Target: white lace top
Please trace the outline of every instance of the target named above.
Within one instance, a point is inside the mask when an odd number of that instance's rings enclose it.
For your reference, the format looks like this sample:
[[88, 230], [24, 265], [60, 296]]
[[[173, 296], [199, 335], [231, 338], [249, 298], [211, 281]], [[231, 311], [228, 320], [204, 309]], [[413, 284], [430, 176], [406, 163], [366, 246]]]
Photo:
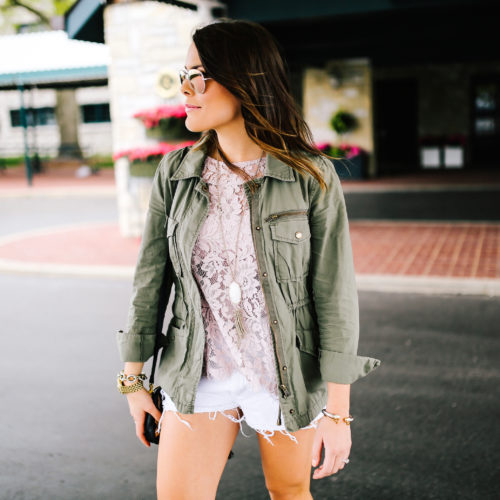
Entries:
[[[223, 163], [207, 155], [202, 176], [209, 186], [210, 209], [193, 249], [191, 267], [201, 292], [202, 315], [206, 333], [206, 340], [202, 376], [217, 379], [225, 379], [236, 370], [246, 377], [252, 388], [259, 391], [263, 388], [278, 397], [278, 391], [272, 333], [259, 280], [254, 246], [251, 232], [249, 206], [242, 184], [246, 181]], [[235, 277], [241, 287], [242, 295], [241, 306], [246, 334], [238, 347], [238, 335], [234, 322], [234, 310], [228, 294], [228, 288], [232, 280], [231, 272], [228, 266], [234, 267], [235, 245], [242, 210], [244, 214], [241, 225]], [[258, 160], [233, 163], [252, 176], [262, 177], [265, 167], [265, 159], [257, 174]], [[223, 227], [221, 229], [217, 203], [217, 171], [220, 167], [220, 187]], [[226, 254], [221, 233], [223, 229], [227, 248]]]

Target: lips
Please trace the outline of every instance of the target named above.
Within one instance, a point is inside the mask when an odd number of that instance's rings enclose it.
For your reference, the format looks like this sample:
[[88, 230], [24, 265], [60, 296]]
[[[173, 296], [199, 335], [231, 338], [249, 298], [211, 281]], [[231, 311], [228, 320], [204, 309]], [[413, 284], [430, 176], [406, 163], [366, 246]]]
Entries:
[[197, 106], [191, 105], [186, 104], [185, 107], [189, 109], [198, 109], [201, 107]]

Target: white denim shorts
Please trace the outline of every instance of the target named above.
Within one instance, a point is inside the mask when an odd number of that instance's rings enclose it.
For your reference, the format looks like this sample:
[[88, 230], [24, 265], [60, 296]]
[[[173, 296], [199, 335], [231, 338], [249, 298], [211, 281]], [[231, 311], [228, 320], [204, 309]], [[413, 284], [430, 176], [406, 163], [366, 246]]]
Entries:
[[[256, 392], [251, 389], [247, 380], [240, 372], [235, 371], [229, 378], [223, 380], [209, 379], [205, 377], [201, 377], [197, 390], [194, 407], [194, 413], [208, 412], [211, 420], [215, 420], [217, 411], [234, 422], [240, 423], [240, 430], [244, 437], [249, 437], [243, 431], [241, 423], [244, 419], [247, 425], [266, 438], [268, 442], [274, 445], [270, 438], [277, 430], [288, 437], [298, 445], [296, 437], [286, 430], [284, 424], [276, 425], [279, 405], [279, 399], [265, 390]], [[158, 433], [161, 429], [161, 423], [166, 411], [173, 411], [180, 421], [192, 429], [190, 423], [181, 418], [173, 401], [162, 388], [162, 415], [158, 424]], [[243, 414], [239, 419], [223, 411], [233, 409], [237, 407], [241, 408]], [[309, 425], [300, 429], [316, 428], [318, 420], [324, 415], [321, 411]], [[281, 412], [282, 423], [284, 420], [283, 413]]]

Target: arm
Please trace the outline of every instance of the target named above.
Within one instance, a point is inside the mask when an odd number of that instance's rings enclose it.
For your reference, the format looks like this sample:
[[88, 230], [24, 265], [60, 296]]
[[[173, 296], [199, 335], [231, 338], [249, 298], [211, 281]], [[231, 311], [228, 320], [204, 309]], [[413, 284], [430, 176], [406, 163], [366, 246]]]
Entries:
[[320, 166], [329, 189], [325, 192], [321, 192], [319, 185], [315, 180], [310, 202], [311, 256], [312, 291], [319, 330], [319, 347], [320, 369], [323, 380], [337, 384], [349, 384], [366, 375], [380, 365], [380, 359], [357, 355], [359, 336], [359, 310], [357, 290], [346, 206], [340, 181], [332, 164], [321, 159]]
[[[166, 265], [168, 265], [168, 246], [165, 231], [166, 213], [170, 212], [171, 197], [165, 177], [167, 172], [167, 161], [175, 151], [164, 156], [160, 162], [152, 182], [152, 189], [133, 280], [133, 287], [130, 301], [126, 331], [120, 330], [116, 335], [120, 358], [123, 362], [145, 362], [153, 355], [156, 332], [158, 304]], [[165, 292], [169, 295], [172, 281], [170, 279], [170, 288]]]
[[[327, 384], [328, 393], [326, 411], [344, 416], [349, 415], [350, 395], [350, 384], [374, 370], [381, 363], [378, 359], [357, 355], [359, 336], [359, 308], [354, 266], [345, 201], [339, 179], [332, 164], [321, 158], [320, 164], [328, 189], [324, 194], [315, 180], [310, 202], [311, 258], [312, 290], [319, 331], [319, 347], [320, 369], [322, 378]], [[326, 416], [320, 420], [313, 444], [312, 466], [316, 466], [320, 463], [322, 446], [325, 446], [325, 460], [314, 472], [313, 479], [325, 477], [343, 468], [351, 447], [351, 428], [344, 423], [336, 423]]]

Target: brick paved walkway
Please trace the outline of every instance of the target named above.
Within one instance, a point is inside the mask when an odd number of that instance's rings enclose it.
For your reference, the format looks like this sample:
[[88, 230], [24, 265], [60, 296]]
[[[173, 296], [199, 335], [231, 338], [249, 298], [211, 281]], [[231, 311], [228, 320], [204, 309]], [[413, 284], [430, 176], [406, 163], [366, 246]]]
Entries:
[[[351, 221], [350, 229], [356, 273], [361, 274], [375, 274], [477, 278], [500, 278], [500, 224], [393, 222], [363, 222]], [[22, 262], [107, 266], [135, 266], [141, 238], [123, 238], [120, 234], [118, 224], [100, 224], [80, 225], [72, 227], [40, 231], [0, 238], [0, 259]]]
[[356, 273], [430, 276], [500, 278], [500, 224], [393, 222], [384, 222], [374, 221], [366, 222], [352, 221], [350, 225]]

